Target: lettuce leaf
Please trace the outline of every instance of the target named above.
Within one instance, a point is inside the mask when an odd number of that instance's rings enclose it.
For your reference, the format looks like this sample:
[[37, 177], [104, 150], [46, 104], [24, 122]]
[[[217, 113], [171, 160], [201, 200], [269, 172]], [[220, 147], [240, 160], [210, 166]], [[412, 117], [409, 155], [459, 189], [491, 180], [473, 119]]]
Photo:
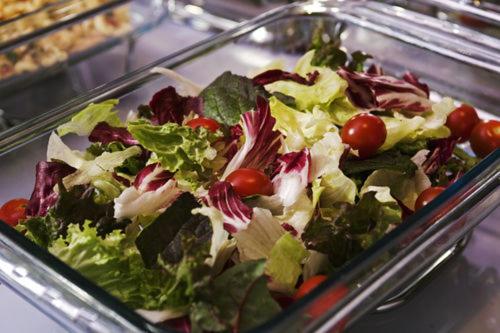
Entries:
[[196, 258], [196, 256], [185, 256], [182, 262], [175, 267], [175, 274], [162, 270], [151, 270], [144, 267], [140, 254], [134, 247], [129, 247], [125, 234], [118, 231], [114, 231], [103, 238], [98, 235], [95, 228], [90, 227], [90, 222], [86, 222], [81, 229], [78, 225], [71, 225], [68, 229], [67, 237], [57, 239], [48, 250], [67, 264], [129, 306], [135, 309], [157, 310], [167, 308], [182, 311], [186, 309], [190, 303], [190, 290], [193, 276], [186, 277], [186, 274], [194, 274], [195, 270], [187, 269], [203, 265], [203, 258]]
[[128, 130], [132, 135], [142, 146], [156, 154], [157, 159], [165, 170], [173, 172], [178, 170], [187, 171], [201, 171], [204, 169], [203, 164], [214, 159], [217, 153], [210, 143], [215, 140], [212, 135], [204, 128], [193, 129], [173, 123], [167, 123], [161, 126], [156, 126], [144, 121], [136, 121], [128, 124]]
[[307, 147], [311, 147], [314, 143], [322, 138], [324, 134], [332, 130], [336, 130], [328, 113], [323, 111], [318, 107], [314, 107], [312, 112], [300, 112], [286, 105], [274, 96], [270, 98], [271, 115], [276, 119], [276, 128], [285, 135], [285, 145], [289, 151], [297, 151]]
[[299, 277], [302, 273], [302, 262], [307, 258], [308, 252], [304, 247], [302, 242], [293, 237], [290, 233], [285, 233], [282, 237], [278, 239], [271, 250], [266, 266], [266, 273], [270, 278], [269, 289], [287, 294], [291, 294], [294, 290]]
[[90, 160], [86, 160], [81, 153], [73, 151], [67, 146], [63, 142], [59, 136], [53, 132], [49, 139], [47, 154], [47, 160], [61, 161], [78, 170], [63, 179], [64, 186], [68, 188], [78, 185], [88, 184], [100, 176], [108, 172], [113, 172], [115, 168], [121, 166], [125, 161], [131, 157], [141, 154], [142, 151], [140, 147], [136, 146], [129, 147], [122, 151], [111, 152], [105, 152], [94, 159]]
[[58, 127], [57, 131], [60, 136], [63, 136], [70, 133], [74, 133], [81, 136], [88, 136], [98, 123], [104, 122], [112, 126], [119, 127], [123, 125], [117, 114], [114, 110], [119, 101], [116, 99], [112, 99], [96, 104], [92, 103], [74, 116], [72, 117], [70, 121]]
[[296, 103], [299, 110], [312, 110], [314, 106], [320, 105], [326, 108], [335, 99], [343, 96], [344, 92], [347, 87], [347, 83], [339, 75], [329, 68], [323, 67], [312, 66], [311, 61], [314, 55], [314, 50], [306, 53], [298, 62], [294, 71], [300, 75], [305, 76], [309, 73], [317, 71], [319, 75], [313, 86], [307, 86], [291, 81], [278, 81], [265, 86], [266, 90], [272, 93], [278, 92], [295, 98]]

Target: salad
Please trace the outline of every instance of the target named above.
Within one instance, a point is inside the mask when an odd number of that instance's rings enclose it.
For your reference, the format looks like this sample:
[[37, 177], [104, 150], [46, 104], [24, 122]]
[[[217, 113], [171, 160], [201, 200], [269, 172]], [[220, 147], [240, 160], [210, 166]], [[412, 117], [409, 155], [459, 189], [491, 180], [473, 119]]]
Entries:
[[[30, 199], [13, 199], [0, 208], [0, 219], [14, 226], [28, 238], [149, 319], [194, 332], [243, 331], [263, 323], [289, 304], [305, 295], [350, 260], [365, 250], [437, 196], [479, 161], [464, 151], [461, 144], [468, 141], [479, 158], [500, 146], [500, 121], [481, 121], [474, 108], [445, 97], [436, 103], [429, 99], [429, 88], [412, 73], [405, 73], [401, 78], [388, 75], [363, 52], [346, 53], [334, 43], [316, 40], [311, 49], [300, 58], [292, 72], [270, 66], [251, 78], [225, 72], [203, 88], [165, 69], [156, 70], [177, 77], [186, 94], [180, 95], [172, 85], [155, 93], [148, 104], [141, 105], [123, 121], [118, 115], [119, 100], [111, 100], [89, 105], [50, 135], [46, 161], [37, 162], [34, 189]], [[61, 139], [69, 134], [88, 138], [89, 144], [85, 150], [74, 150]], [[321, 306], [312, 308], [309, 315], [318, 316], [348, 291], [341, 288]]]

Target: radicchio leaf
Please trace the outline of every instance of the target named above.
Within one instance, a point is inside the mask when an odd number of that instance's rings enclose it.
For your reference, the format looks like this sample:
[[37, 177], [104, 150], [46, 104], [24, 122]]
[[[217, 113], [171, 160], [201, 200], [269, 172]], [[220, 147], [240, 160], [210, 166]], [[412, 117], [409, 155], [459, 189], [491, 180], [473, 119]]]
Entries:
[[226, 139], [226, 145], [224, 153], [224, 157], [228, 160], [231, 160], [237, 152], [238, 150], [238, 143], [240, 139], [240, 138], [243, 134], [243, 130], [239, 124], [230, 127], [229, 130], [230, 134], [229, 135]]
[[136, 177], [133, 184], [136, 189], [143, 192], [154, 191], [165, 184], [169, 180], [173, 177], [173, 173], [170, 172], [163, 169], [159, 163], [156, 163], [148, 165], [139, 172]]
[[224, 172], [222, 179], [224, 179], [233, 171], [240, 168], [253, 168], [261, 170], [265, 169], [275, 160], [277, 152], [280, 147], [280, 132], [272, 130], [277, 120], [271, 116], [269, 104], [265, 97], [257, 96], [257, 106], [256, 111], [248, 111], [242, 115], [243, 127], [243, 132], [245, 136], [245, 142], [228, 164]]
[[414, 112], [423, 112], [431, 110], [432, 105], [428, 97], [428, 92], [413, 84], [390, 76], [365, 73], [353, 72], [345, 68], [341, 68], [336, 73], [347, 81], [349, 86], [346, 93], [351, 103], [360, 108], [368, 110], [401, 109]]
[[126, 128], [116, 127], [111, 126], [105, 122], [101, 122], [96, 125], [92, 131], [89, 136], [89, 141], [94, 142], [99, 142], [103, 144], [108, 144], [112, 142], [120, 142], [126, 146], [139, 145], [138, 141], [133, 138], [130, 132]]
[[366, 73], [376, 75], [384, 75], [384, 72], [381, 66], [377, 64], [373, 63], [375, 64], [371, 64], [369, 68], [366, 71]]
[[273, 183], [274, 193], [278, 195], [282, 200], [283, 206], [287, 207], [293, 205], [297, 200], [300, 194], [307, 186], [309, 182], [310, 174], [311, 158], [309, 149], [305, 148], [298, 152], [291, 152], [283, 155], [277, 159], [277, 166], [275, 170], [276, 175], [274, 176], [272, 181]]
[[133, 217], [139, 215], [147, 215], [152, 214], [171, 205], [182, 192], [177, 187], [176, 181], [172, 178], [173, 174], [163, 169], [158, 162], [147, 166], [138, 173], [133, 185], [122, 192], [119, 197], [114, 200], [114, 217], [118, 219]]
[[448, 138], [434, 140], [429, 143], [430, 153], [428, 156], [427, 160], [423, 163], [422, 167], [425, 173], [429, 175], [437, 171], [439, 167], [445, 164], [449, 161], [453, 154], [454, 149], [458, 141], [450, 137]]
[[225, 181], [221, 181], [214, 183], [208, 192], [208, 196], [206, 199], [208, 205], [217, 209], [224, 215], [224, 229], [232, 234], [245, 229], [250, 222], [252, 217], [252, 209], [243, 203], [240, 197], [236, 193], [230, 183]]
[[407, 71], [403, 76], [403, 80], [413, 85], [426, 93], [428, 99], [430, 94], [428, 85], [419, 81], [419, 79], [416, 75], [411, 72]]
[[57, 201], [58, 195], [54, 190], [54, 186], [66, 176], [76, 171], [76, 169], [66, 164], [58, 162], [50, 162], [40, 161], [36, 166], [36, 175], [35, 186], [30, 198], [30, 200], [26, 208], [26, 214], [29, 216], [45, 216], [49, 208], [53, 206]]
[[192, 111], [200, 115], [203, 113], [203, 102], [200, 97], [180, 96], [176, 91], [174, 87], [170, 86], [163, 89], [154, 94], [149, 104], [152, 111], [152, 115], [151, 119], [153, 124], [158, 125], [162, 125], [169, 122], [173, 122], [181, 125], [184, 117]]
[[262, 86], [273, 83], [277, 81], [290, 80], [300, 84], [309, 86], [313, 86], [319, 74], [318, 70], [307, 74], [307, 78], [305, 78], [296, 73], [292, 73], [284, 71], [277, 69], [273, 69], [264, 72], [254, 77], [252, 80], [255, 85], [260, 85]]

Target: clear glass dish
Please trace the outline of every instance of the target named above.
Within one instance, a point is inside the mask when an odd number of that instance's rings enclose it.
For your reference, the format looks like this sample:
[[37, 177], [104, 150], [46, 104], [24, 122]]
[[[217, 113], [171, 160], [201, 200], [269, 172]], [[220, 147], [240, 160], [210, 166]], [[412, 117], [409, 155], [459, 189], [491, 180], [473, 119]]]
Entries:
[[[489, 117], [498, 116], [500, 101], [497, 87], [500, 77], [500, 47], [497, 40], [473, 31], [449, 31], [443, 22], [372, 1], [315, 1], [290, 5], [270, 12], [235, 28], [184, 49], [96, 89], [21, 125], [8, 136], [0, 136], [0, 202], [16, 197], [27, 197], [32, 191], [36, 161], [44, 160], [49, 131], [89, 103], [112, 98], [121, 98], [119, 107], [124, 113], [149, 99], [156, 90], [174, 83], [149, 71], [154, 66], [173, 68], [191, 80], [206, 85], [224, 70], [245, 74], [266, 64], [277, 56], [292, 64], [307, 47], [314, 27], [320, 22], [342, 39], [345, 47], [352, 50], [362, 49], [372, 54], [388, 72], [397, 75], [407, 69], [413, 71], [439, 93], [463, 100], [490, 112]], [[353, 322], [366, 312], [370, 311], [393, 292], [401, 289], [451, 248], [500, 203], [500, 150], [497, 150], [445, 191], [439, 200], [435, 200], [335, 274], [321, 287], [254, 331], [283, 332], [325, 332]], [[141, 331], [164, 332], [169, 330], [153, 324], [5, 225], [0, 225], [0, 279], [43, 311], [73, 330], [100, 331]], [[349, 286], [349, 293], [322, 316], [313, 320], [308, 314], [310, 308], [322, 302], [325, 296], [340, 285]], [[70, 136], [66, 143], [73, 147], [81, 147], [89, 144], [84, 140]]]

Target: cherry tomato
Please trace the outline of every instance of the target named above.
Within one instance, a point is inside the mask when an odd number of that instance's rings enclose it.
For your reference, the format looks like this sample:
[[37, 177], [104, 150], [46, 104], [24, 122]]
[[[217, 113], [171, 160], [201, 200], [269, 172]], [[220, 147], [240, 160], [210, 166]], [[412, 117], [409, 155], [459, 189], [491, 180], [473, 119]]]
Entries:
[[475, 154], [481, 158], [486, 156], [497, 148], [500, 148], [500, 121], [494, 120], [487, 121], [482, 121], [477, 124], [472, 131], [471, 135], [470, 140], [471, 147]]
[[416, 211], [422, 208], [433, 200], [447, 188], [444, 187], [437, 186], [435, 187], [430, 187], [420, 193], [415, 203], [415, 211]]
[[296, 300], [301, 298], [308, 294], [320, 284], [327, 279], [327, 275], [317, 275], [311, 277], [303, 282], [293, 296]]
[[448, 115], [446, 125], [451, 131], [453, 137], [457, 139], [461, 142], [464, 142], [468, 140], [475, 125], [481, 121], [475, 109], [469, 105], [463, 104]]
[[273, 190], [272, 183], [268, 176], [260, 170], [248, 168], [242, 168], [234, 171], [225, 179], [230, 182], [237, 194], [243, 197], [259, 194], [264, 195], [273, 195]]
[[368, 113], [364, 113], [355, 116], [348, 120], [342, 129], [341, 133], [342, 141], [345, 143], [350, 145], [353, 149], [358, 150], [360, 158], [364, 158], [369, 157], [374, 154], [384, 143], [387, 135], [387, 131], [384, 122], [377, 116]]
[[220, 127], [220, 126], [218, 122], [214, 120], [209, 118], [199, 117], [200, 118], [195, 118], [187, 122], [186, 125], [194, 129], [195, 129], [201, 126], [213, 132], [217, 131]]
[[2, 220], [8, 224], [12, 226], [16, 226], [20, 220], [26, 218], [26, 205], [30, 202], [26, 199], [21, 198], [17, 199], [14, 199], [7, 202], [0, 208], [0, 220]]
[[[309, 315], [314, 318], [318, 318], [327, 311], [333, 306], [347, 294], [349, 290], [344, 286], [340, 286], [322, 295], [312, 304], [308, 310]], [[316, 275], [303, 282], [302, 284], [296, 292], [293, 297], [297, 300], [303, 297], [308, 294], [320, 284], [327, 278], [325, 275]], [[336, 328], [341, 330], [345, 324], [344, 320]]]

